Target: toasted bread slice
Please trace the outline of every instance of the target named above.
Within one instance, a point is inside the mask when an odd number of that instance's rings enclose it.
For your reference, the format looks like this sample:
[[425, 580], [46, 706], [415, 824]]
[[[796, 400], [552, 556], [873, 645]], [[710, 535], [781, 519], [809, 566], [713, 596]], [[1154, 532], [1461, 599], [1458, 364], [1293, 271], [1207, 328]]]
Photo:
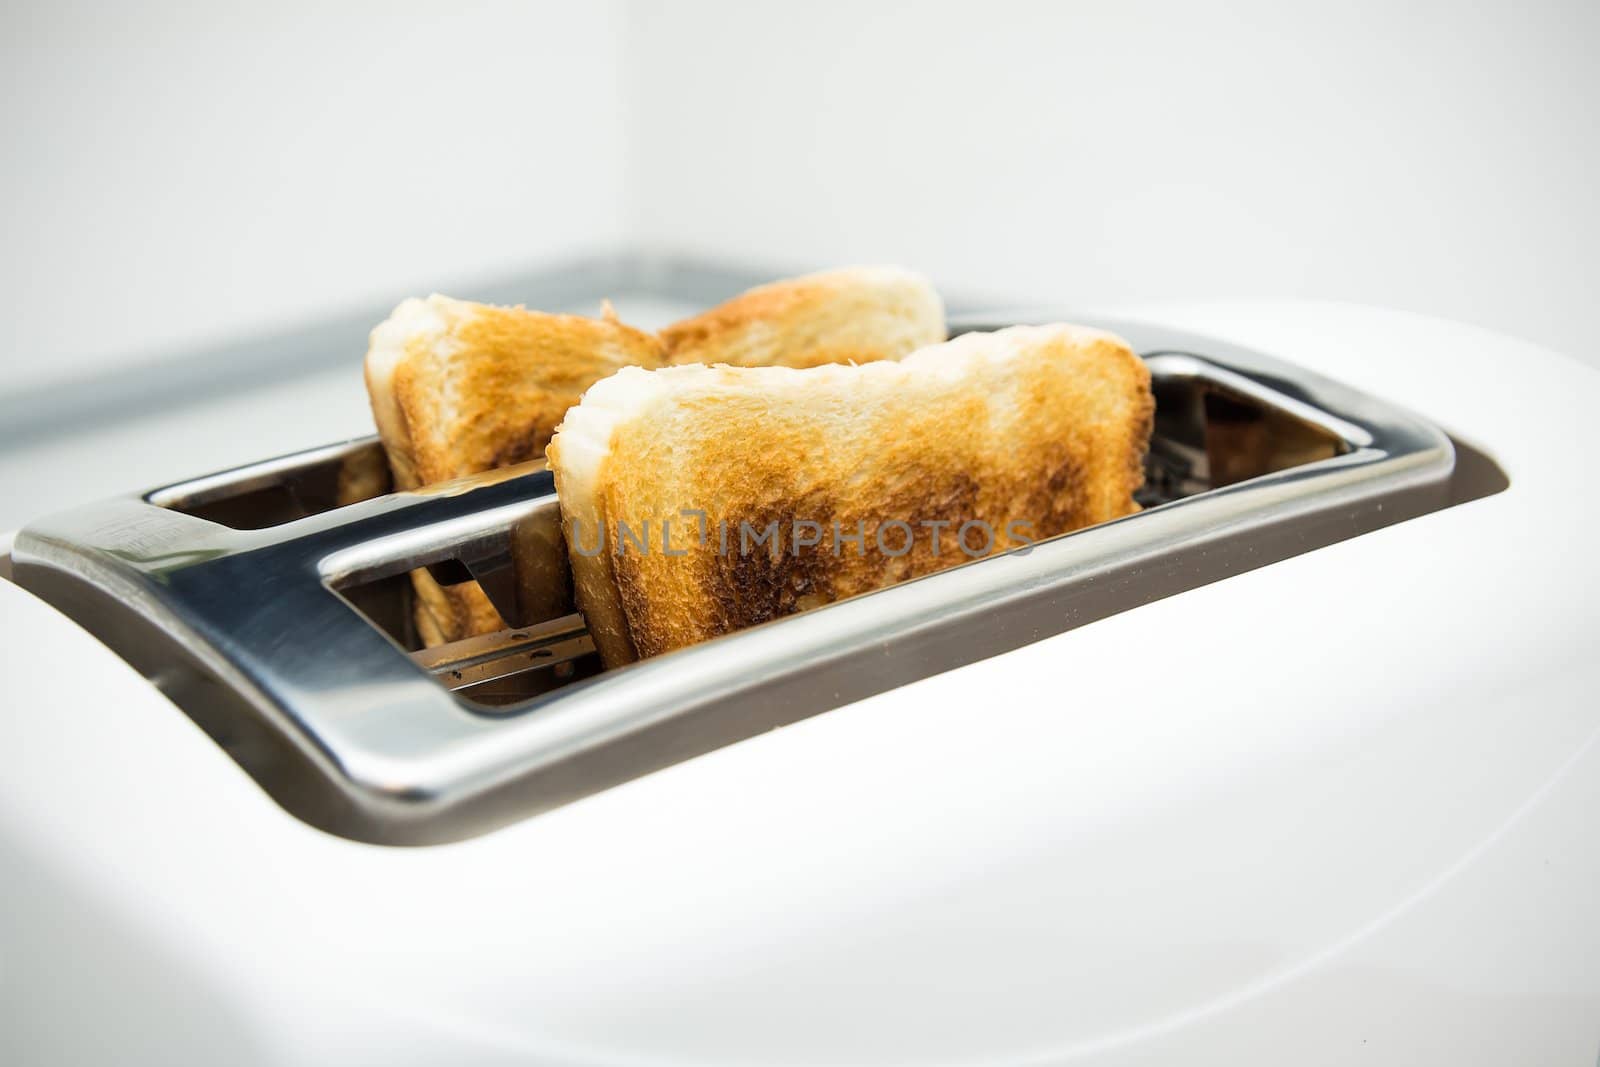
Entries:
[[[653, 336], [620, 323], [610, 314], [600, 319], [491, 306], [436, 295], [405, 301], [372, 332], [364, 370], [376, 422], [398, 489], [414, 488], [541, 457], [557, 423], [588, 387], [624, 365], [658, 366], [662, 361], [661, 343]], [[503, 628], [505, 624], [481, 588], [473, 581], [444, 587], [420, 570], [414, 573], [419, 634], [429, 646]]]
[[375, 418], [399, 488], [412, 488], [541, 457], [557, 423], [589, 386], [623, 366], [658, 366], [663, 359], [659, 340], [616, 320], [613, 314], [599, 319], [480, 304], [436, 295], [404, 301], [372, 332], [365, 370]]
[[893, 267], [855, 267], [811, 274], [756, 287], [705, 313], [667, 327], [660, 334], [670, 362], [766, 366], [807, 367], [831, 363], [861, 363], [898, 358], [924, 346], [946, 340], [943, 302], [924, 276]]
[[902, 361], [810, 368], [672, 367], [654, 371], [624, 370], [591, 388], [549, 445], [580, 607], [606, 666], [615, 666], [1040, 539], [1133, 513], [1154, 411], [1148, 370], [1123, 341], [1109, 334], [1067, 324], [976, 333], [920, 350]]

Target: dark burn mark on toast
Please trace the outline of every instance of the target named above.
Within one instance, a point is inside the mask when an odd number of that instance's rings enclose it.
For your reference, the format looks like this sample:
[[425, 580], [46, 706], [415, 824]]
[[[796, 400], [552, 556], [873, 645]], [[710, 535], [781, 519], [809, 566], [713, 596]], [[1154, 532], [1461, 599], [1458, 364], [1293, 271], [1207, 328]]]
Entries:
[[[1033, 541], [1075, 530], [1092, 523], [1089, 458], [1064, 443], [1048, 459], [1045, 476], [1015, 487], [1010, 479], [990, 490], [1005, 503], [984, 499], [985, 486], [970, 474], [917, 465], [901, 469], [864, 514], [867, 496], [816, 489], [723, 515], [709, 514], [707, 541], [680, 558], [663, 556], [658, 531], [650, 538], [650, 568], [673, 568], [701, 604], [694, 617], [661, 628], [645, 594], [644, 562], [635, 546], [619, 553], [609, 544], [617, 586], [639, 653], [645, 656], [716, 635], [732, 632], [972, 561], [986, 548], [994, 553], [1019, 544], [1007, 541], [1009, 515], [1026, 517], [1026, 540]], [[975, 533], [963, 546], [961, 528], [973, 520], [988, 528], [988, 542]], [[816, 543], [795, 544], [795, 522], [806, 523]], [[836, 552], [834, 541], [835, 522], [842, 533]], [[852, 540], [860, 522], [861, 547]], [[719, 545], [718, 523], [727, 531]], [[909, 550], [901, 552], [910, 528]]]
[[[840, 570], [832, 552], [832, 527], [836, 513], [826, 500], [815, 494], [801, 500], [791, 507], [762, 509], [728, 520], [728, 552], [709, 556], [712, 573], [706, 589], [719, 627], [739, 628], [778, 618], [836, 599], [835, 582]], [[795, 548], [792, 525], [796, 519], [821, 524], [820, 544]], [[753, 539], [775, 525], [775, 539], [757, 546]], [[752, 531], [746, 552], [741, 537], [745, 529]]]
[[488, 462], [489, 470], [526, 462], [543, 456], [551, 435], [537, 426], [530, 425], [513, 434], [509, 434], [499, 442]]
[[[956, 542], [960, 525], [965, 521], [979, 518], [979, 483], [965, 472], [952, 474], [921, 469], [889, 495], [878, 518], [868, 520], [868, 558], [876, 570], [852, 592], [860, 592], [930, 573], [968, 560]], [[910, 553], [897, 557], [878, 552], [878, 528], [897, 519], [908, 523], [916, 534]], [[892, 550], [897, 550], [905, 534], [899, 529], [884, 529], [883, 542]], [[938, 531], [939, 551], [935, 553], [933, 524], [944, 524]]]
[[1053, 467], [1045, 483], [1046, 492], [1039, 511], [1042, 536], [1052, 536], [1074, 529], [1086, 523], [1089, 504], [1086, 491], [1088, 479], [1086, 469], [1079, 456], [1072, 450], [1066, 450]]
[[[707, 595], [713, 605], [718, 631], [753, 625], [892, 584], [968, 560], [955, 540], [960, 523], [978, 517], [980, 483], [963, 472], [956, 475], [920, 469], [907, 478], [900, 489], [889, 494], [874, 515], [841, 514], [837, 502], [820, 493], [810, 494], [790, 506], [757, 510], [727, 519], [728, 552], [710, 557]], [[741, 553], [740, 530], [763, 531], [776, 523], [778, 545], [750, 543], [750, 551]], [[793, 533], [796, 519], [820, 526], [819, 544], [795, 547]], [[899, 552], [906, 539], [904, 529], [883, 527], [897, 520], [912, 528], [910, 551]], [[936, 555], [928, 523], [945, 523]], [[859, 531], [863, 535], [860, 547], [848, 539]], [[835, 552], [834, 523], [842, 534]], [[879, 548], [880, 529], [886, 550]]]

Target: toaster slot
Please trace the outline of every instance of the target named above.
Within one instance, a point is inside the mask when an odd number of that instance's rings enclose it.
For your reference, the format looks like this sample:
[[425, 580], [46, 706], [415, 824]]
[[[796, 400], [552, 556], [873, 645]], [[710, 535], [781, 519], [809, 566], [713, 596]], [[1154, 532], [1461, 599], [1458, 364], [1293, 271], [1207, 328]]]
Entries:
[[375, 439], [363, 439], [302, 452], [154, 491], [147, 496], [152, 504], [237, 530], [267, 529], [390, 492], [391, 478], [383, 449]]
[[1136, 498], [1142, 507], [1149, 508], [1267, 474], [1332, 458], [1350, 450], [1351, 446], [1334, 431], [1303, 416], [1208, 378], [1161, 373], [1162, 364], [1155, 364], [1152, 380], [1157, 412], [1145, 464], [1145, 483]]
[[[534, 497], [507, 521], [478, 529], [469, 535], [446, 532], [425, 542], [391, 541], [391, 551], [327, 578], [327, 587], [401, 649], [434, 680], [478, 706], [500, 707], [537, 696], [598, 672], [600, 663], [576, 610], [558, 508], [552, 491]], [[467, 582], [476, 583], [510, 626], [501, 631], [425, 649], [417, 626], [418, 585], [417, 578], [446, 592]], [[548, 488], [549, 475], [543, 471], [540, 485]]]
[[[329, 446], [86, 508], [25, 528], [14, 547], [15, 579], [50, 600], [152, 677], [287, 808], [331, 832], [371, 842], [414, 844], [460, 839], [788, 722], [1180, 592], [1448, 505], [1506, 484], [1489, 458], [1468, 451], [1473, 489], [1455, 483], [1455, 451], [1444, 433], [1406, 412], [1270, 356], [1146, 324], [1110, 322], [1147, 360], [1158, 405], [1138, 514], [811, 610], [618, 670], [603, 672], [574, 604], [552, 475], [538, 462], [410, 492], [389, 492], [382, 451], [372, 439]], [[415, 571], [447, 587], [475, 580], [511, 627], [431, 649], [417, 639]]]

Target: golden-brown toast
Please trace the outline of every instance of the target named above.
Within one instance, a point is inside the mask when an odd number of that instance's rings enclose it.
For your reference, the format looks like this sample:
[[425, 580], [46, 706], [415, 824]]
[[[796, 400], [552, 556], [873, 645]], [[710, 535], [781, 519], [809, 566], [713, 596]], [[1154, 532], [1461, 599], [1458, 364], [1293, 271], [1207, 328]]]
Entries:
[[901, 361], [796, 369], [685, 366], [620, 372], [593, 387], [568, 415], [549, 446], [580, 607], [606, 666], [616, 666], [1003, 550], [1132, 513], [1154, 414], [1149, 373], [1125, 343], [1109, 333], [1053, 324], [968, 335], [920, 350]]
[[[625, 365], [658, 366], [662, 361], [661, 343], [653, 336], [620, 323], [609, 313], [602, 319], [544, 313], [517, 307], [497, 307], [435, 295], [404, 302], [372, 332], [364, 370], [376, 422], [398, 489], [414, 488], [541, 457], [557, 423], [590, 385]], [[429, 646], [503, 628], [505, 623], [476, 582], [442, 586], [421, 569], [413, 573], [419, 634]]]
[[671, 363], [725, 363], [738, 366], [777, 366], [806, 367], [830, 363], [860, 363], [897, 358], [946, 338], [943, 302], [923, 276], [894, 267], [855, 267], [810, 274], [757, 287], [702, 314], [667, 327], [660, 335]]

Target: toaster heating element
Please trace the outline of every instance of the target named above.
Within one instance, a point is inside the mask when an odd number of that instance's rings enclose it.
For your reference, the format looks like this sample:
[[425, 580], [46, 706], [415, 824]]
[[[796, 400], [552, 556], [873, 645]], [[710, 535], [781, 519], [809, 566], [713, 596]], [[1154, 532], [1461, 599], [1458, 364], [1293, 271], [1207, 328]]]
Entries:
[[[16, 580], [59, 607], [146, 674], [287, 808], [325, 830], [372, 843], [419, 844], [464, 838], [786, 723], [1079, 626], [1105, 616], [1446, 506], [1460, 498], [1455, 447], [1440, 430], [1387, 404], [1276, 359], [1208, 339], [1139, 323], [1100, 321], [1132, 343], [1150, 368], [1158, 408], [1139, 514], [793, 616], [619, 670], [603, 672], [572, 601], [552, 477], [538, 462], [415, 491], [390, 493], [382, 450], [373, 438], [316, 449], [59, 515], [22, 530], [13, 549]], [[410, 571], [426, 566], [441, 583], [477, 580], [514, 628], [425, 650], [413, 632]], [[997, 328], [993, 321], [967, 321], [952, 332]]]

